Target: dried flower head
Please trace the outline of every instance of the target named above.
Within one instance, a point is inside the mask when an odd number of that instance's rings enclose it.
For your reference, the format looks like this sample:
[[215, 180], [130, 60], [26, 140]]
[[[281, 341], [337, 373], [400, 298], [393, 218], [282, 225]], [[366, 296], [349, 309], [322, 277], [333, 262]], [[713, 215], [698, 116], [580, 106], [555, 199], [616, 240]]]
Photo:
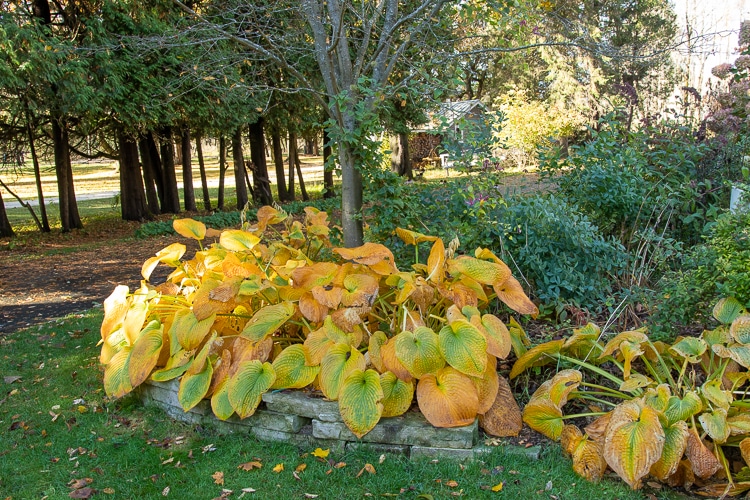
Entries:
[[728, 63], [723, 63], [716, 66], [711, 70], [712, 75], [720, 79], [726, 79], [731, 73], [732, 66]]

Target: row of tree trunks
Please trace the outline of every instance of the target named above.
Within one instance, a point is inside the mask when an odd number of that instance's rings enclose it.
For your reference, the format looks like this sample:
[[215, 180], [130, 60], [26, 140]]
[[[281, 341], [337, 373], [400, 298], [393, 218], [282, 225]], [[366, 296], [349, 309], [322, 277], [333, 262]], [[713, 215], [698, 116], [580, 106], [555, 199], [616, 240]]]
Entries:
[[260, 116], [255, 123], [250, 124], [248, 129], [251, 154], [251, 164], [253, 175], [253, 196], [255, 204], [266, 205], [270, 205], [274, 202], [271, 192], [267, 166], [265, 150], [264, 119]]

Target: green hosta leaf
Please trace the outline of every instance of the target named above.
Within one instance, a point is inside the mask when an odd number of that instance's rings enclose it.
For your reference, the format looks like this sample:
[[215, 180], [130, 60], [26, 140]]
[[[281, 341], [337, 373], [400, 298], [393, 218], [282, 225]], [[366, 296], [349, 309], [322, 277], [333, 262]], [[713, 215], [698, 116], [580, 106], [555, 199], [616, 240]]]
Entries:
[[671, 396], [671, 390], [669, 384], [661, 384], [654, 388], [649, 388], [643, 398], [644, 404], [660, 413], [664, 413], [667, 410]]
[[104, 376], [104, 385], [105, 391], [108, 396], [118, 398], [123, 396], [132, 390], [132, 386], [130, 382], [128, 363], [129, 362], [131, 349], [130, 347], [125, 347], [115, 354], [110, 360], [105, 369]]
[[685, 421], [694, 415], [698, 414], [702, 410], [703, 406], [700, 396], [695, 391], [691, 391], [686, 393], [682, 399], [676, 396], [670, 396], [665, 414], [666, 418], [667, 417], [669, 425], [671, 425], [679, 421]]
[[260, 402], [262, 394], [268, 391], [271, 387], [276, 379], [276, 375], [271, 364], [267, 362], [262, 363], [258, 360], [252, 360], [241, 363], [233, 377], [229, 379], [228, 396], [231, 405], [237, 413], [240, 418], [244, 418], [253, 414]]
[[183, 219], [175, 219], [173, 222], [173, 229], [180, 235], [187, 238], [191, 238], [199, 241], [204, 239], [206, 234], [206, 226], [201, 222], [187, 218]]
[[691, 363], [698, 363], [701, 357], [706, 351], [708, 346], [704, 340], [693, 337], [685, 337], [670, 347], [670, 351], [687, 360]]
[[215, 390], [211, 398], [211, 405], [214, 415], [221, 420], [226, 420], [234, 414], [234, 410], [228, 397], [229, 379], [224, 379]]
[[366, 362], [363, 355], [356, 349], [347, 344], [336, 344], [330, 348], [321, 361], [321, 369], [319, 378], [321, 389], [325, 396], [331, 400], [336, 400], [344, 380], [354, 370], [364, 371], [366, 368]]
[[723, 408], [718, 408], [710, 413], [706, 412], [702, 413], [698, 418], [704, 431], [712, 438], [715, 443], [722, 444], [730, 437], [730, 427], [727, 422], [727, 411]]
[[284, 349], [274, 360], [272, 365], [276, 374], [276, 379], [271, 389], [302, 388], [312, 383], [320, 370], [320, 366], [308, 366], [303, 346], [299, 344], [294, 344]]
[[227, 250], [238, 252], [242, 252], [250, 250], [256, 246], [260, 241], [259, 237], [251, 233], [240, 230], [224, 230], [220, 237], [220, 245]]
[[441, 354], [438, 344], [438, 336], [429, 327], [417, 327], [414, 332], [404, 331], [397, 335], [395, 341], [395, 353], [397, 358], [415, 378], [419, 378], [427, 373], [432, 373], [445, 366], [445, 360]]
[[523, 412], [523, 421], [532, 429], [542, 434], [555, 441], [559, 439], [563, 430], [564, 424], [562, 417], [562, 410], [549, 399], [541, 398], [543, 399], [534, 399], [525, 406]]
[[485, 370], [487, 360], [486, 356], [487, 342], [483, 334], [466, 320], [458, 320], [440, 330], [438, 345], [442, 355], [448, 363], [459, 371], [471, 376], [482, 376]]
[[686, 450], [688, 437], [688, 427], [686, 421], [676, 421], [664, 430], [665, 437], [663, 450], [658, 461], [651, 466], [650, 473], [661, 481], [665, 481], [674, 474]]
[[739, 316], [747, 312], [742, 304], [738, 300], [733, 297], [721, 298], [714, 307], [713, 311], [713, 315], [716, 320], [723, 324], [730, 324]]
[[374, 370], [368, 370], [364, 371], [355, 369], [347, 376], [342, 385], [339, 396], [339, 408], [343, 421], [352, 432], [359, 438], [368, 433], [378, 422], [383, 412], [383, 406], [381, 402], [384, 396], [381, 386], [379, 374]]
[[282, 303], [264, 307], [255, 313], [245, 326], [240, 335], [249, 340], [255, 344], [260, 342], [280, 328], [283, 324], [293, 316], [295, 311], [295, 305], [290, 302], [280, 302]]
[[517, 358], [519, 358], [526, 353], [531, 342], [528, 336], [519, 323], [511, 316], [508, 323], [508, 329], [510, 336], [513, 350]]
[[447, 261], [448, 271], [451, 275], [463, 274], [483, 284], [492, 285], [501, 284], [511, 277], [511, 271], [504, 263], [498, 262], [491, 262], [482, 260], [467, 256], [462, 256], [455, 259], [451, 259]]
[[722, 382], [719, 378], [705, 382], [701, 387], [701, 391], [704, 397], [709, 400], [712, 404], [721, 408], [728, 409], [733, 400], [732, 392], [721, 389]]
[[151, 375], [151, 379], [157, 382], [165, 382], [177, 378], [186, 372], [190, 367], [192, 365], [193, 359], [188, 352], [183, 350], [178, 352], [176, 355], [171, 357], [170, 360], [164, 368], [154, 371]]
[[737, 342], [741, 344], [750, 344], [750, 315], [744, 314], [734, 319], [730, 327], [730, 333]]
[[414, 395], [414, 383], [411, 381], [406, 382], [400, 379], [391, 372], [385, 372], [380, 377], [380, 383], [384, 396], [382, 401], [383, 405], [383, 410], [382, 417], [392, 417], [401, 415], [409, 409], [412, 403]]
[[728, 344], [732, 342], [732, 338], [729, 332], [729, 328], [725, 325], [721, 325], [713, 330], [706, 330], [702, 332], [701, 337], [705, 340], [708, 345], [712, 347], [717, 344]]
[[750, 345], [740, 344], [732, 344], [728, 346], [720, 344], [715, 344], [711, 347], [713, 352], [720, 357], [725, 358], [729, 358], [746, 368], [750, 368]]
[[551, 362], [557, 358], [564, 343], [564, 340], [560, 339], [544, 343], [533, 347], [520, 356], [515, 363], [508, 377], [512, 379], [522, 373], [527, 369], [534, 366], [542, 366]]
[[187, 308], [179, 309], [174, 315], [174, 319], [170, 331], [170, 335], [174, 335], [177, 339], [180, 345], [186, 350], [192, 350], [197, 348], [204, 341], [216, 319], [215, 313], [200, 321], [196, 317], [193, 311]]
[[152, 320], [144, 329], [141, 333], [132, 349], [128, 363], [128, 372], [131, 386], [136, 387], [147, 379], [158, 361], [162, 346], [163, 325], [157, 320]]
[[213, 369], [210, 360], [207, 359], [201, 371], [197, 373], [193, 374], [186, 373], [182, 378], [178, 392], [178, 400], [184, 411], [188, 411], [199, 403], [205, 396], [208, 391], [213, 373]]
[[603, 452], [608, 465], [626, 482], [634, 489], [638, 488], [643, 477], [648, 474], [650, 467], [658, 461], [662, 454], [665, 440], [665, 434], [659, 419], [659, 412], [634, 400], [630, 400], [620, 404], [613, 410], [605, 437]]
[[256, 275], [251, 275], [243, 280], [240, 285], [238, 292], [238, 296], [251, 296], [256, 294], [263, 290], [263, 277]]

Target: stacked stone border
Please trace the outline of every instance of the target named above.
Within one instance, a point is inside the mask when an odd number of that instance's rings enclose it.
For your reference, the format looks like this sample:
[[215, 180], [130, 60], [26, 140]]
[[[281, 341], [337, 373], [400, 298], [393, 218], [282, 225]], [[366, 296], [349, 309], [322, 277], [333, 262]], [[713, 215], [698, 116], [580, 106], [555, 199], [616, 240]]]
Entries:
[[[209, 400], [205, 400], [186, 413], [178, 402], [178, 380], [167, 382], [148, 382], [138, 387], [138, 394], [144, 404], [161, 408], [170, 417], [186, 423], [214, 426], [221, 434], [248, 434], [260, 440], [290, 443], [304, 449], [320, 447], [339, 453], [364, 448], [375, 452], [404, 455], [411, 458], [450, 458], [462, 460], [479, 459], [496, 448], [479, 443], [480, 432], [476, 419], [471, 425], [449, 429], [432, 427], [418, 411], [410, 411], [400, 417], [384, 418], [367, 434], [359, 439], [343, 423], [336, 402], [314, 397], [303, 391], [280, 391], [264, 393], [262, 397], [263, 402], [253, 415], [241, 420], [236, 415], [225, 421], [221, 421], [212, 414]], [[505, 453], [520, 454], [536, 460], [540, 453], [540, 446], [524, 447], [508, 445], [501, 447]]]

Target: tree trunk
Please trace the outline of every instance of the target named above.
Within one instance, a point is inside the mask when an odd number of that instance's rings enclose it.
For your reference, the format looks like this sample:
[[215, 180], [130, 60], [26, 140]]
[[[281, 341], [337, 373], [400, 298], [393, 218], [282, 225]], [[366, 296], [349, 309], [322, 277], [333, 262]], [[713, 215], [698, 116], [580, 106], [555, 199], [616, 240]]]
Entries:
[[391, 154], [391, 170], [401, 176], [406, 177], [410, 180], [413, 180], [413, 176], [409, 154], [408, 141], [408, 134], [404, 132], [400, 132], [390, 138]]
[[312, 155], [313, 153], [313, 146], [314, 142], [312, 138], [308, 135], [304, 137], [304, 154], [307, 155]]
[[280, 133], [277, 129], [272, 132], [272, 140], [273, 156], [277, 180], [277, 187], [278, 197], [280, 201], [289, 201], [286, 188], [286, 183], [283, 156], [283, 152]]
[[[138, 143], [138, 147], [140, 155], [142, 167], [146, 198], [149, 210], [152, 215], [157, 215], [161, 213], [160, 208], [161, 196], [158, 196], [163, 193], [161, 178], [160, 168], [157, 170], [155, 166], [149, 142], [146, 136], [141, 136]], [[155, 148], [154, 143], [154, 151], [158, 160], [158, 153]]]
[[137, 142], [120, 129], [118, 133], [120, 173], [120, 200], [122, 220], [141, 221], [150, 217], [139, 163]]
[[197, 211], [193, 182], [191, 152], [191, 145], [190, 132], [188, 126], [183, 126], [181, 132], [181, 159], [183, 179], [183, 190], [184, 206], [186, 211]]
[[226, 156], [227, 150], [225, 137], [221, 134], [219, 141], [219, 183], [217, 199], [217, 206], [218, 210], [224, 210], [225, 186], [225, 181], [227, 166]]
[[27, 117], [27, 129], [29, 142], [29, 146], [32, 158], [38, 201], [38, 205], [40, 210], [41, 222], [40, 228], [42, 232], [50, 232], [49, 220], [47, 215], [42, 186], [40, 167], [36, 151], [34, 133], [30, 113], [27, 107], [26, 113]]
[[63, 232], [67, 232], [73, 229], [83, 227], [80, 218], [76, 201], [74, 187], [68, 140], [68, 132], [65, 124], [53, 118], [52, 123], [52, 134], [54, 153], [55, 166], [58, 188], [60, 219]]
[[300, 188], [302, 196], [303, 201], [308, 201], [309, 199], [305, 186], [301, 168], [301, 164], [298, 152], [295, 148], [294, 153], [294, 160], [299, 180]]
[[0, 190], [0, 237], [14, 237], [15, 234], [9, 221], [2, 196], [2, 192]]
[[339, 160], [342, 172], [342, 212], [341, 216], [345, 247], [351, 248], [361, 246], [364, 241], [363, 233], [362, 208], [363, 183], [361, 173], [355, 162], [356, 154], [351, 144], [346, 141], [342, 141], [338, 146]]
[[234, 172], [236, 192], [238, 210], [243, 210], [248, 201], [248, 194], [245, 182], [244, 174], [245, 170], [244, 159], [242, 149], [242, 129], [238, 127], [232, 138], [232, 149], [234, 164]]
[[265, 152], [264, 125], [264, 121], [263, 117], [259, 117], [256, 122], [249, 125], [249, 139], [251, 151], [251, 158], [253, 177], [253, 188], [254, 200], [256, 204], [265, 205], [270, 205], [274, 202], [271, 192]]
[[328, 162], [332, 154], [332, 149], [327, 131], [324, 129], [323, 136], [323, 150], [324, 172], [324, 188], [323, 197], [327, 199], [335, 197], [334, 184], [334, 175], [333, 177], [334, 166]]
[[290, 131], [288, 141], [288, 153], [289, 169], [288, 173], [289, 179], [287, 188], [288, 200], [290, 201], [294, 201], [296, 197], [295, 187], [294, 170], [296, 165], [294, 160], [293, 151], [296, 152], [297, 143], [296, 134]]
[[197, 134], [196, 141], [196, 150], [198, 158], [203, 198], [204, 210], [211, 211], [211, 203], [208, 185], [205, 165], [202, 148], [202, 137]]
[[161, 129], [160, 139], [161, 143], [160, 148], [161, 152], [162, 180], [164, 187], [164, 200], [162, 206], [162, 212], [169, 213], [180, 213], [180, 207], [179, 193], [177, 185], [175, 165], [175, 154], [174, 145], [172, 139], [172, 128], [168, 126]]

